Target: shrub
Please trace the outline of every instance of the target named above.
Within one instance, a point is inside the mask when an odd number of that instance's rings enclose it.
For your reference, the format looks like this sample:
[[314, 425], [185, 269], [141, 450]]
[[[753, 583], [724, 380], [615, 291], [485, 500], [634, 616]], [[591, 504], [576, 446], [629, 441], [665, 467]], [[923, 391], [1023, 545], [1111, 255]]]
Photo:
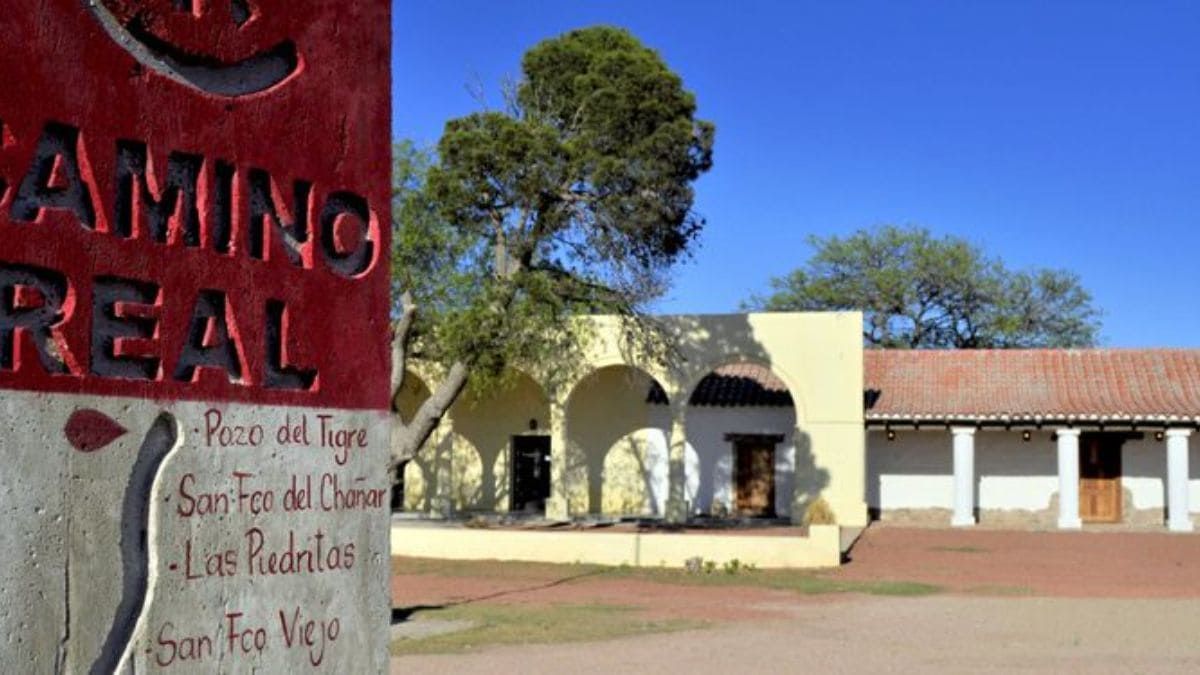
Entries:
[[836, 516], [832, 509], [823, 497], [819, 497], [809, 503], [804, 512], [803, 521], [804, 525], [836, 525]]

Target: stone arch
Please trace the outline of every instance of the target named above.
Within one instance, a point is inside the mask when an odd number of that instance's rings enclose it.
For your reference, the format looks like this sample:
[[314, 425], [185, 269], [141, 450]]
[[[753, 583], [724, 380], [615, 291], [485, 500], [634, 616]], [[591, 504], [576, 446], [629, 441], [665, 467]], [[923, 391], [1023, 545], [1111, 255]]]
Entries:
[[734, 355], [700, 373], [695, 373], [688, 379], [685, 415], [685, 496], [693, 511], [718, 515], [738, 513], [738, 470], [737, 445], [756, 439], [773, 449], [772, 469], [774, 497], [767, 512], [781, 518], [790, 514], [796, 482], [798, 449], [807, 450], [806, 436], [799, 426], [804, 415], [798, 403], [797, 388], [789, 383], [789, 378], [771, 363], [748, 356]]
[[639, 372], [658, 384], [673, 403], [682, 390], [678, 376], [675, 371], [650, 364], [632, 363], [618, 355], [610, 355], [591, 359], [575, 378], [565, 384], [561, 390], [569, 393], [563, 400], [567, 401], [582, 382], [597, 372], [609, 368], [624, 368]]
[[503, 376], [495, 388], [481, 394], [474, 393], [469, 385], [450, 410], [454, 433], [453, 459], [456, 500], [460, 500], [462, 510], [500, 511], [509, 509], [511, 493], [511, 441], [514, 436], [530, 434], [545, 435], [550, 431], [550, 399], [543, 385], [524, 371], [514, 370]]
[[657, 389], [665, 402], [666, 393], [658, 379], [644, 369], [615, 361], [595, 368], [579, 379], [572, 388], [565, 402], [567, 495], [572, 513], [619, 515], [662, 515], [667, 494], [667, 437], [670, 427], [670, 412], [656, 409], [668, 407], [651, 403], [652, 392]]

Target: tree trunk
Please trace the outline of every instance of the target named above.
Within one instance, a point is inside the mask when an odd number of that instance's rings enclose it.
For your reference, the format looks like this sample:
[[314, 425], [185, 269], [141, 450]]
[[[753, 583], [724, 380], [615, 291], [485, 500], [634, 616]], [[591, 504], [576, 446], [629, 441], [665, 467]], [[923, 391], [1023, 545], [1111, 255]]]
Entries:
[[466, 385], [470, 368], [462, 362], [456, 362], [451, 367], [431, 396], [422, 403], [411, 420], [406, 424], [402, 422], [398, 413], [393, 413], [394, 417], [391, 444], [391, 461], [389, 473], [399, 464], [412, 458], [431, 435], [440, 421]]
[[[428, 439], [448, 410], [466, 386], [470, 371], [470, 363], [458, 360], [451, 366], [443, 379], [428, 399], [424, 401], [407, 424], [402, 421], [398, 412], [393, 409], [393, 425], [391, 437], [391, 454], [388, 473], [392, 475], [399, 464], [413, 458]], [[418, 309], [411, 294], [406, 291], [402, 296], [402, 315], [393, 327], [392, 350], [392, 404], [394, 408], [403, 383], [406, 370], [408, 345]], [[496, 305], [497, 312], [505, 312], [515, 296], [515, 290], [509, 285], [504, 296]], [[506, 262], [506, 274], [516, 273]]]

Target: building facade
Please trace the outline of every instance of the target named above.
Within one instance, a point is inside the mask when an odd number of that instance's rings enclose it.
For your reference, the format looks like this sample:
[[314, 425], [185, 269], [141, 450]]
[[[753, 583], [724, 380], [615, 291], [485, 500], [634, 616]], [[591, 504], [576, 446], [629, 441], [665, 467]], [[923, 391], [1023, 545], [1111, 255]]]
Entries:
[[1200, 507], [1200, 457], [1191, 436], [1200, 418], [1200, 350], [1071, 349], [1047, 350], [868, 351], [864, 355], [864, 421], [867, 432], [867, 501], [877, 518], [920, 518], [967, 526], [976, 522], [1019, 523], [1074, 529], [1084, 522], [1166, 526], [1175, 531], [1192, 531], [1191, 515]]
[[[403, 509], [429, 515], [512, 512], [558, 520], [577, 518], [768, 518], [801, 520], [808, 506], [820, 498], [842, 526], [861, 526], [869, 517], [960, 526], [976, 524], [1077, 528], [1090, 521], [1190, 530], [1193, 505], [1200, 506], [1200, 477], [1190, 435], [1200, 420], [1200, 350], [862, 350], [859, 313], [784, 313], [659, 317], [672, 348], [669, 360], [641, 360], [620, 340], [624, 332], [617, 319], [597, 319], [587, 354], [569, 373], [516, 372], [507, 386], [484, 399], [465, 393], [419, 456], [403, 468]], [[396, 406], [403, 416], [429, 394], [422, 377], [411, 373]]]
[[[739, 510], [747, 515], [797, 519], [808, 505], [820, 497], [847, 524], [866, 524], [860, 313], [780, 313], [657, 317], [661, 331], [670, 347], [668, 359], [644, 359], [624, 340], [625, 328], [617, 319], [596, 318], [585, 355], [566, 372], [539, 373], [535, 369], [513, 374], [507, 387], [483, 399], [466, 391], [419, 455], [403, 469], [404, 509], [437, 515], [471, 512], [527, 512], [557, 519], [588, 517], [660, 517], [678, 521], [699, 513], [729, 514]], [[423, 377], [409, 374], [395, 406], [403, 418], [429, 393]], [[711, 387], [734, 380], [746, 386], [738, 395], [758, 394], [757, 400], [720, 402], [722, 392]]]

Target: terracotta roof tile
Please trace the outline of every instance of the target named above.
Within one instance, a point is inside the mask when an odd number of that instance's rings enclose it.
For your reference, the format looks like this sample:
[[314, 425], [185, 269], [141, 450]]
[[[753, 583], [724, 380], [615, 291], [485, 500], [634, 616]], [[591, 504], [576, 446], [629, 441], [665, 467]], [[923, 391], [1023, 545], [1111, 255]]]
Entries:
[[1023, 419], [1200, 420], [1200, 350], [1168, 349], [1046, 349], [1042, 350], [865, 350], [864, 355], [864, 383], [867, 420], [1018, 418]]
[[[689, 406], [721, 406], [725, 407], [752, 406], [786, 407], [794, 404], [786, 385], [766, 368], [756, 364], [741, 363], [718, 367], [700, 381], [689, 400]], [[647, 402], [662, 404], [667, 402], [665, 393], [656, 382], [648, 393]]]

